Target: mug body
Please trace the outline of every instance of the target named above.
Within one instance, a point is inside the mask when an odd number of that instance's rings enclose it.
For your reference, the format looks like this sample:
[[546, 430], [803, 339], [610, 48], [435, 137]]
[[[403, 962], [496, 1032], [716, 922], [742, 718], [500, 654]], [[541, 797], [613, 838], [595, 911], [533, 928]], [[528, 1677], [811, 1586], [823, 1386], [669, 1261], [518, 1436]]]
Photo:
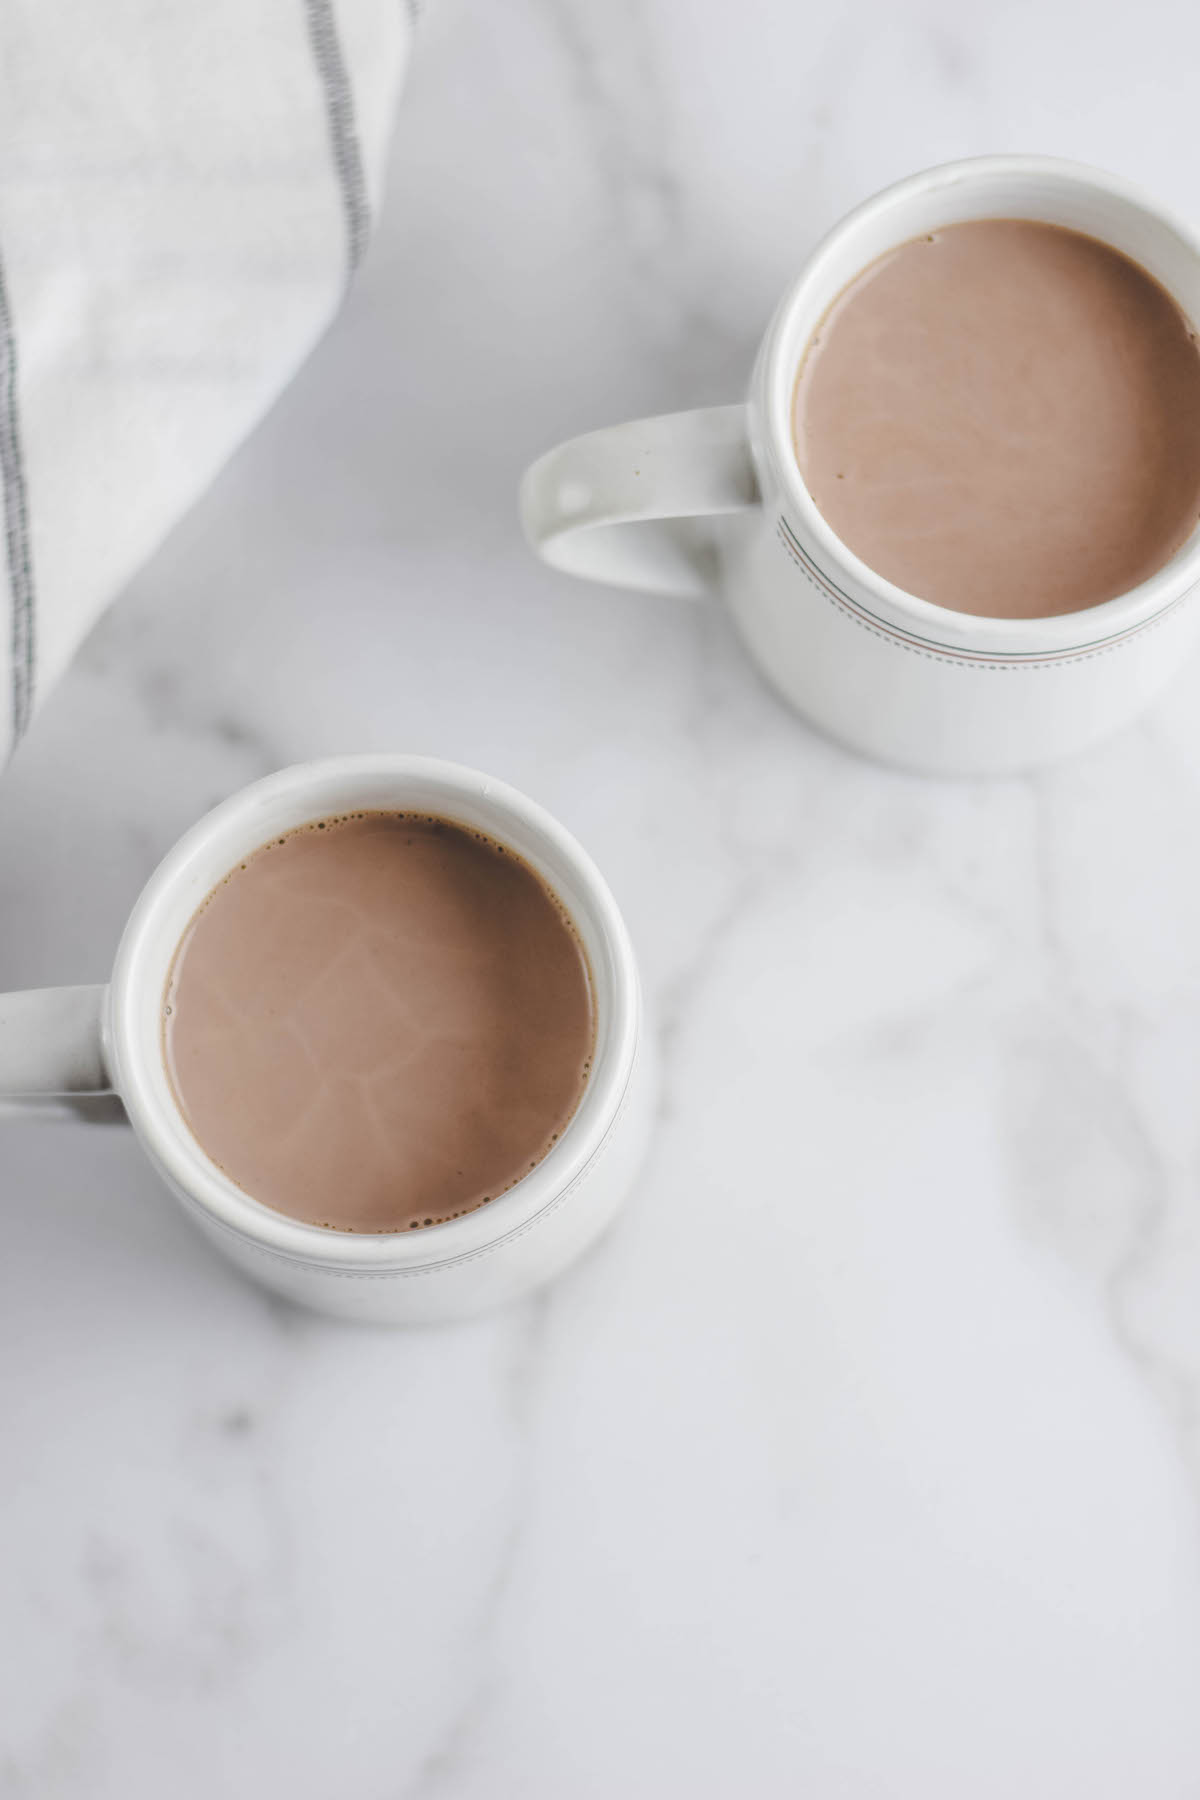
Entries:
[[1200, 576], [1200, 531], [1155, 576], [1116, 599], [1070, 615], [1029, 620], [979, 618], [920, 600], [875, 574], [841, 542], [819, 513], [802, 480], [792, 443], [794, 384], [807, 344], [838, 295], [874, 260], [906, 241], [953, 224], [981, 218], [1024, 218], [1068, 227], [1105, 241], [1140, 264], [1168, 290], [1190, 320], [1200, 319], [1200, 247], [1191, 234], [1118, 179], [1075, 164], [1014, 155], [970, 160], [911, 177], [859, 207], [819, 245], [775, 315], [757, 360], [749, 400], [748, 432], [762, 506], [726, 521], [721, 535], [722, 587], [743, 637], [768, 678], [798, 710], [831, 735], [859, 751], [917, 770], [961, 774], [1016, 772], [1077, 751], [1136, 716], [1178, 666], [1200, 633], [1200, 608], [1193, 599]]
[[[424, 1323], [461, 1317], [513, 1300], [558, 1274], [599, 1235], [625, 1198], [648, 1140], [653, 1104], [637, 970], [624, 922], [600, 874], [574, 839], [541, 808], [503, 783], [456, 765], [419, 757], [374, 755], [340, 758], [286, 769], [232, 797], [196, 825], [160, 864], [133, 911], [119, 950], [103, 1026], [105, 1061], [142, 1145], [191, 1218], [218, 1248], [255, 1280], [285, 1297], [342, 1318], [381, 1323]], [[590, 967], [596, 1015], [596, 1041], [591, 1074], [578, 1109], [547, 1156], [508, 1191], [464, 1217], [417, 1231], [357, 1234], [305, 1224], [273, 1211], [240, 1189], [200, 1150], [175, 1101], [163, 1054], [163, 996], [175, 949], [197, 908], [231, 868], [273, 837], [320, 818], [356, 809], [423, 811], [487, 833], [515, 850], [559, 896], [576, 926]]]

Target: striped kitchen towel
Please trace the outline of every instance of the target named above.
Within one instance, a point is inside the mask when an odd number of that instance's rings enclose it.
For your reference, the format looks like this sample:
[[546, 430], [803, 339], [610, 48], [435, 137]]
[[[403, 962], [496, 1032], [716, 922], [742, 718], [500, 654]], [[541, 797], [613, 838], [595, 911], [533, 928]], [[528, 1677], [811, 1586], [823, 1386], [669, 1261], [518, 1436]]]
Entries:
[[330, 319], [364, 250], [379, 197], [389, 128], [409, 49], [412, 17], [401, 0], [61, 0], [0, 0], [0, 445], [5, 561], [0, 577], [0, 763], [23, 736], [35, 711], [98, 614], [204, 487], [283, 387]]

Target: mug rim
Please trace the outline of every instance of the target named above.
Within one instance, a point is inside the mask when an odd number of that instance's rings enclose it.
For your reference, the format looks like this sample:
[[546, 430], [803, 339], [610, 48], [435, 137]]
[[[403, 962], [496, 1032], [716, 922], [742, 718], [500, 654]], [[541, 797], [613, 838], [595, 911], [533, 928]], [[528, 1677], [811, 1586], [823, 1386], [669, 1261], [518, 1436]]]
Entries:
[[[788, 505], [827, 559], [896, 615], [908, 618], [914, 626], [1010, 648], [1033, 638], [1042, 649], [1066, 649], [1079, 646], [1081, 620], [1094, 624], [1097, 646], [1170, 610], [1200, 578], [1200, 526], [1167, 563], [1141, 583], [1108, 600], [1072, 612], [1025, 618], [970, 614], [929, 601], [889, 581], [861, 559], [828, 524], [803, 480], [793, 445], [792, 420], [795, 358], [785, 355], [793, 337], [793, 321], [834, 254], [858, 232], [904, 201], [980, 179], [1053, 177], [1129, 205], [1187, 246], [1200, 270], [1200, 238], [1190, 226], [1122, 177], [1077, 160], [1030, 154], [996, 154], [959, 159], [908, 175], [868, 197], [847, 213], [819, 240], [778, 306], [763, 347], [760, 407], [773, 473]], [[1169, 284], [1159, 281], [1187, 318], [1191, 314]]]
[[[631, 942], [619, 909], [599, 870], [577, 840], [541, 805], [503, 781], [444, 759], [397, 753], [365, 753], [292, 764], [238, 790], [201, 818], [176, 841], [148, 880], [132, 909], [118, 949], [106, 1008], [105, 1051], [114, 1083], [143, 1149], [183, 1200], [243, 1240], [292, 1260], [344, 1271], [424, 1271], [483, 1254], [531, 1225], [580, 1181], [613, 1129], [629, 1086], [640, 1036], [640, 985]], [[493, 1200], [453, 1220], [414, 1230], [351, 1232], [298, 1221], [253, 1198], [208, 1158], [173, 1099], [158, 1031], [155, 1038], [168, 1104], [152, 1088], [145, 1049], [146, 1007], [152, 1005], [160, 1025], [165, 982], [182, 934], [164, 930], [163, 913], [184, 882], [207, 866], [205, 893], [211, 892], [237, 860], [238, 851], [224, 860], [213, 855], [232, 832], [261, 817], [261, 843], [273, 836], [271, 812], [325, 783], [372, 779], [445, 789], [445, 817], [454, 820], [453, 796], [495, 815], [489, 830], [527, 864], [531, 857], [510, 841], [516, 827], [534, 836], [570, 875], [577, 894], [569, 901], [550, 876], [535, 870], [553, 889], [585, 941], [581, 912], [612, 964], [607, 974], [586, 957], [597, 1020], [596, 1049], [587, 1088], [558, 1140], [536, 1166]], [[400, 795], [389, 803], [359, 799], [370, 810], [404, 809]], [[343, 809], [314, 800], [311, 821]]]

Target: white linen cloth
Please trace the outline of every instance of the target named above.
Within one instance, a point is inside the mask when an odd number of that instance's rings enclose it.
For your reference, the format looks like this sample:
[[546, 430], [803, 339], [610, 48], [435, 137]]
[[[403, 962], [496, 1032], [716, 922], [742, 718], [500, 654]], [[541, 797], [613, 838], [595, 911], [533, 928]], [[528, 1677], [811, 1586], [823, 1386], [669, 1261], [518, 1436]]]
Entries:
[[54, 0], [0, 0], [0, 475], [4, 514], [0, 575], [0, 764], [101, 610], [200, 492], [285, 384], [332, 316], [365, 246], [380, 191], [387, 137], [412, 34], [403, 0]]

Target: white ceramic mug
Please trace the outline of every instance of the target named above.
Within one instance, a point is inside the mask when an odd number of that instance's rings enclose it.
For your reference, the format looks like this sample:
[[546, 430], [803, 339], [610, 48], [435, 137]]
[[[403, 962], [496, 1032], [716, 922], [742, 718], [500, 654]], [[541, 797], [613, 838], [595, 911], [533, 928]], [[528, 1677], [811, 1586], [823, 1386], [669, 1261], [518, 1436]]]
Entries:
[[[109, 987], [42, 990], [0, 997], [0, 1100], [38, 1106], [54, 1099], [117, 1094], [145, 1151], [195, 1222], [245, 1273], [290, 1299], [345, 1318], [385, 1323], [420, 1323], [459, 1317], [517, 1298], [558, 1273], [598, 1236], [627, 1194], [648, 1138], [653, 1101], [638, 974], [626, 927], [602, 877], [577, 842], [538, 805], [498, 780], [442, 761], [400, 755], [366, 755], [295, 766], [248, 787], [220, 805], [182, 838], [151, 877], [128, 919]], [[597, 1033], [592, 1073], [576, 1114], [546, 1157], [507, 1192], [462, 1218], [416, 1231], [357, 1235], [297, 1222], [259, 1203], [229, 1180], [199, 1147], [176, 1104], [163, 1057], [163, 994], [174, 951], [197, 908], [232, 867], [274, 836], [319, 818], [357, 809], [430, 812], [487, 833], [516, 851], [562, 899], [581, 936], [592, 975]]]
[[1130, 592], [1079, 613], [1030, 620], [978, 618], [923, 601], [877, 575], [846, 547], [823, 519], [802, 480], [791, 440], [794, 383], [804, 349], [835, 299], [868, 264], [899, 244], [957, 222], [1013, 216], [1057, 224], [1103, 239], [1135, 260], [1170, 292], [1190, 320], [1200, 319], [1200, 247], [1194, 234], [1118, 178], [1071, 163], [1030, 156], [998, 156], [955, 163], [910, 178], [861, 205], [822, 241], [779, 306], [758, 355], [747, 404], [676, 414], [596, 431], [553, 450], [528, 469], [521, 488], [522, 520], [531, 543], [548, 562], [575, 575], [690, 597], [722, 592], [758, 665], [800, 712], [840, 741], [884, 760], [935, 773], [1001, 773], [1029, 768], [1080, 749], [1134, 717], [1179, 665], [1200, 630], [1200, 531], [1160, 571]]

